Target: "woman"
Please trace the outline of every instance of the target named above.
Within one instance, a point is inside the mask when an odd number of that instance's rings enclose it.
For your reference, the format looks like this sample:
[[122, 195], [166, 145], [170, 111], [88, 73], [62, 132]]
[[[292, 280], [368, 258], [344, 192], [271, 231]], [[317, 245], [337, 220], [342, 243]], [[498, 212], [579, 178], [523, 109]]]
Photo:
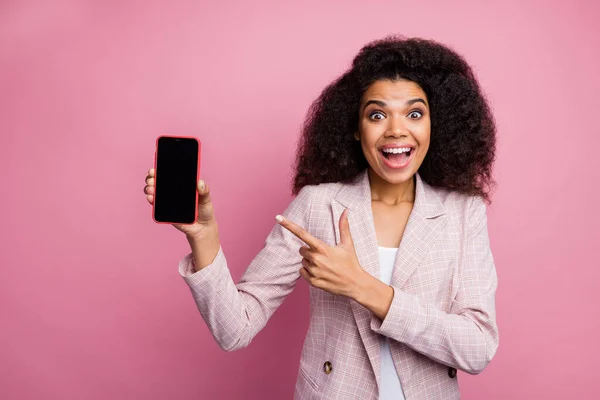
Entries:
[[[302, 277], [310, 283], [311, 320], [302, 351], [294, 399], [459, 399], [457, 369], [476, 375], [486, 367], [497, 350], [499, 337], [495, 317], [495, 296], [497, 277], [488, 237], [486, 208], [493, 182], [491, 175], [494, 158], [496, 130], [493, 117], [472, 71], [462, 57], [444, 45], [428, 40], [393, 36], [367, 44], [354, 59], [351, 68], [323, 91], [309, 112], [298, 149], [293, 194], [297, 194], [266, 239], [265, 247], [258, 253], [237, 285], [233, 283], [220, 243], [208, 187], [199, 181], [200, 211], [196, 225], [175, 227], [185, 233], [192, 250], [180, 263], [180, 273], [189, 286], [201, 314], [222, 350], [233, 351], [247, 346]], [[150, 170], [144, 191], [150, 204], [153, 200], [154, 170]]]

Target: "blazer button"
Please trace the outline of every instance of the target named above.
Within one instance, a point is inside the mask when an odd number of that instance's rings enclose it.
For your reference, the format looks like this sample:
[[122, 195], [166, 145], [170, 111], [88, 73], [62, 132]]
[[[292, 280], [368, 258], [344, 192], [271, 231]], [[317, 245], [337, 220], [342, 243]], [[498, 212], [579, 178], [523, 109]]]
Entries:
[[326, 374], [330, 374], [332, 371], [332, 363], [330, 361], [326, 361], [324, 364], [324, 371]]
[[457, 374], [457, 370], [455, 368], [451, 367], [448, 370], [448, 374], [450, 378], [455, 378]]

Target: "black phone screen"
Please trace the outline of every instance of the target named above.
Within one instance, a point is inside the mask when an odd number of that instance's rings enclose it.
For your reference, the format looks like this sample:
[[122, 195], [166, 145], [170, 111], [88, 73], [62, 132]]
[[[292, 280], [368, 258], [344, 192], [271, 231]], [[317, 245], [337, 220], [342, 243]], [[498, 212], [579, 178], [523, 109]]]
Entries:
[[191, 223], [195, 221], [196, 211], [199, 147], [199, 142], [193, 138], [182, 138], [162, 136], [157, 139], [154, 205], [154, 218], [156, 222]]

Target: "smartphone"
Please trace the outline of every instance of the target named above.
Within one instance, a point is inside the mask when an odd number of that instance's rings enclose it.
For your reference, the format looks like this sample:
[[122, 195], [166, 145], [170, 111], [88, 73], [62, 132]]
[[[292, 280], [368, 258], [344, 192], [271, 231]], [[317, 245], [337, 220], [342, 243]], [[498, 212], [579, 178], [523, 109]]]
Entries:
[[200, 175], [200, 165], [201, 143], [196, 137], [160, 135], [156, 141], [155, 164], [155, 190], [153, 206], [153, 218], [156, 223], [175, 223], [184, 225], [195, 223], [197, 217], [198, 203], [197, 183]]

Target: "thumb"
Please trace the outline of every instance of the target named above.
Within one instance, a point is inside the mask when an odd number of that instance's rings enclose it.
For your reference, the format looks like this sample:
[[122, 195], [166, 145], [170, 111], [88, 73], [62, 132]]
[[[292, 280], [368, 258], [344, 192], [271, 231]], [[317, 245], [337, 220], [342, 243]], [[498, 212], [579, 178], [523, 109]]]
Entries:
[[198, 204], [200, 208], [210, 203], [211, 202], [210, 195], [210, 188], [206, 184], [204, 180], [199, 180], [197, 186], [199, 196], [198, 200]]
[[340, 231], [340, 242], [342, 246], [346, 246], [353, 247], [353, 243], [348, 220], [348, 209], [345, 209], [341, 216], [339, 223]]

